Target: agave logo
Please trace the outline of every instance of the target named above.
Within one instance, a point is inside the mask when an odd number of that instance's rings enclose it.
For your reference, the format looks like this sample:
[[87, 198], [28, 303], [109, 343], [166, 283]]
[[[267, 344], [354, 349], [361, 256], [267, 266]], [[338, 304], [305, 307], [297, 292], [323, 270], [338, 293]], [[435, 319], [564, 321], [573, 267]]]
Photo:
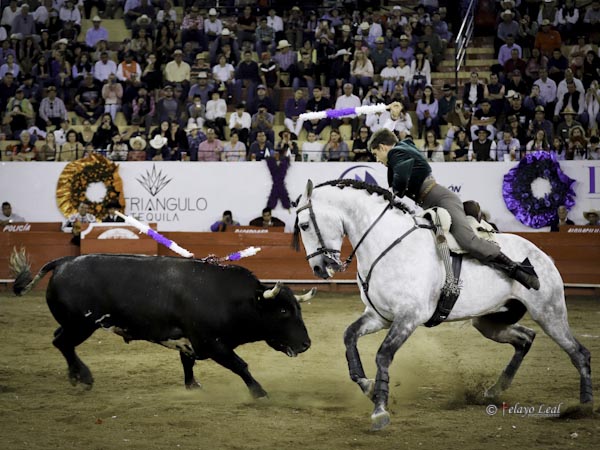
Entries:
[[167, 178], [167, 175], [163, 175], [162, 170], [157, 171], [154, 163], [151, 171], [146, 170], [146, 174], [136, 179], [148, 193], [154, 197], [169, 183], [172, 181], [172, 178]]
[[371, 173], [374, 172], [373, 167], [365, 165], [360, 165], [356, 166], [353, 166], [344, 171], [339, 178], [346, 178], [353, 179], [357, 181], [361, 181], [369, 184], [378, 185], [378, 184], [375, 178]]

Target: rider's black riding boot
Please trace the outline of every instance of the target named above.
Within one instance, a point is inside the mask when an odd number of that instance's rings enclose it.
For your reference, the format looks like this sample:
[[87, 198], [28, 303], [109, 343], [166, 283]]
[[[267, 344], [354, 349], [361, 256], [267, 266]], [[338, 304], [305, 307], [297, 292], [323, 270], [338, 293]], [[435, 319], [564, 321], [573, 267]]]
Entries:
[[539, 290], [540, 286], [540, 282], [527, 258], [523, 263], [518, 263], [512, 260], [501, 252], [492, 262], [496, 266], [504, 271], [512, 278], [519, 282], [524, 286], [529, 289]]

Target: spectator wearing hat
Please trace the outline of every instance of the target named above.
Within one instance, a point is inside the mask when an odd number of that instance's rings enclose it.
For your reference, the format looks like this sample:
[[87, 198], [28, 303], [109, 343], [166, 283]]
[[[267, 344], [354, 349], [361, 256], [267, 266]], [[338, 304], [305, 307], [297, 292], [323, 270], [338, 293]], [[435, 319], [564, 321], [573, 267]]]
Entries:
[[[115, 202], [110, 202], [107, 206], [108, 213], [102, 220], [102, 222], [107, 223], [123, 223], [125, 220], [121, 217], [116, 215], [115, 212], [121, 210], [122, 208], [118, 201], [113, 201]], [[118, 159], [121, 160], [123, 159]]]
[[92, 22], [93, 25], [86, 33], [85, 41], [87, 46], [91, 49], [94, 48], [99, 40], [103, 40], [108, 41], [108, 32], [105, 28], [101, 26], [101, 18], [97, 15], [93, 17]]
[[164, 79], [168, 82], [174, 84], [178, 84], [182, 86], [186, 92], [189, 88], [191, 77], [191, 69], [189, 64], [183, 60], [183, 50], [178, 49], [173, 52], [173, 60], [166, 64], [164, 71]]
[[538, 48], [543, 55], [549, 57], [551, 56], [554, 49], [562, 47], [562, 38], [559, 32], [551, 28], [551, 24], [548, 19], [544, 19], [541, 23], [540, 29], [538, 31], [535, 36], [534, 47]]
[[286, 128], [286, 129], [279, 131], [279, 140], [275, 146], [275, 151], [278, 156], [280, 160], [284, 158], [293, 161], [297, 161], [301, 160], [298, 144], [296, 141], [297, 139], [297, 135]]
[[223, 29], [223, 25], [221, 21], [218, 17], [217, 9], [211, 7], [208, 13], [208, 17], [204, 21], [204, 32], [209, 44], [215, 40], [221, 33]]
[[184, 15], [181, 26], [182, 32], [181, 38], [182, 40], [182, 45], [184, 45], [188, 42], [197, 42], [201, 50], [206, 48], [204, 28], [204, 18], [200, 15], [198, 6], [194, 4]]
[[[521, 126], [526, 128], [529, 122], [529, 121], [533, 119], [533, 111], [528, 109], [524, 107], [523, 102], [523, 97], [521, 93], [509, 89], [507, 96], [507, 105], [504, 116], [507, 117], [510, 115], [515, 115], [518, 119]], [[521, 143], [523, 141], [520, 139]]]
[[562, 141], [566, 143], [569, 140], [571, 129], [575, 127], [582, 127], [581, 123], [576, 120], [577, 114], [571, 106], [566, 106], [560, 114], [562, 117], [562, 121], [558, 123], [556, 130], [556, 136], [562, 139]]
[[338, 50], [332, 63], [330, 72], [328, 77], [330, 90], [332, 100], [342, 95], [342, 89], [344, 84], [349, 82], [350, 76], [350, 58], [351, 54], [347, 49]]
[[149, 146], [146, 151], [146, 159], [154, 161], [171, 161], [171, 150], [168, 145], [168, 141], [166, 137], [157, 134], [148, 142]]
[[515, 37], [519, 32], [519, 23], [515, 20], [515, 14], [511, 10], [507, 9], [500, 14], [502, 21], [498, 24], [497, 29], [496, 37], [494, 41], [494, 48], [495, 54], [498, 54], [500, 48], [506, 41], [508, 35], [511, 34]]
[[553, 125], [551, 121], [545, 118], [545, 108], [541, 105], [537, 105], [534, 110], [534, 117], [529, 124], [527, 131], [527, 136], [530, 140], [534, 137], [537, 130], [543, 130], [547, 138], [548, 142], [553, 142], [554, 136], [554, 129]]
[[203, 72], [199, 72], [195, 78], [195, 83], [191, 87], [188, 93], [188, 102], [192, 102], [194, 97], [197, 95], [199, 95], [201, 99], [202, 105], [207, 105], [206, 104], [210, 98], [210, 94], [214, 89], [214, 85], [211, 81], [210, 83], [207, 72], [201, 71]]
[[442, 96], [438, 100], [438, 120], [440, 124], [445, 125], [449, 124], [449, 114], [453, 112], [456, 107], [456, 103], [457, 99], [455, 93], [455, 88], [451, 84], [445, 83], [442, 88]]
[[398, 64], [399, 58], [404, 58], [407, 65], [410, 65], [414, 59], [414, 48], [408, 44], [410, 43], [407, 34], [400, 35], [399, 46], [394, 49], [392, 53], [392, 57], [394, 61], [394, 64]]
[[267, 138], [270, 142], [274, 142], [274, 131], [273, 133], [274, 118], [272, 114], [268, 112], [266, 105], [260, 104], [256, 113], [252, 115], [251, 122], [251, 132], [249, 140], [250, 142], [254, 142], [259, 132], [264, 132]]
[[[225, 54], [228, 63], [236, 66], [240, 59], [240, 52], [238, 43], [233, 34], [228, 28], [223, 28], [220, 35], [210, 44], [209, 48], [210, 62], [212, 66], [218, 63], [218, 56], [221, 54]], [[227, 46], [230, 55], [228, 55], [224, 52]]]
[[202, 132], [200, 127], [196, 123], [193, 119], [189, 119], [186, 127], [184, 130], [187, 136], [187, 146], [189, 154], [189, 161], [198, 161], [198, 148], [200, 143], [207, 139], [206, 135]]
[[492, 139], [496, 136], [496, 124], [497, 118], [491, 108], [491, 104], [490, 100], [486, 98], [479, 105], [477, 109], [474, 113], [471, 122], [471, 136], [472, 140], [477, 139], [477, 134], [480, 128], [486, 128], [489, 133], [489, 138]]
[[130, 148], [127, 155], [127, 161], [145, 161], [147, 157], [146, 156], [146, 151], [147, 143], [145, 139], [141, 136], [137, 136], [129, 139], [129, 146]]
[[496, 143], [493, 139], [489, 139], [490, 133], [486, 127], [479, 127], [476, 134], [477, 138], [471, 142], [468, 153], [467, 161], [496, 161], [496, 150], [497, 148]]
[[205, 141], [201, 142], [198, 148], [198, 161], [221, 161], [224, 146], [220, 140], [216, 138], [216, 134], [214, 129], [208, 127], [206, 134], [207, 138]]
[[468, 156], [468, 152], [470, 144], [469, 133], [465, 128], [457, 126], [450, 126], [445, 139], [443, 148], [448, 161], [466, 161]]
[[18, 14], [13, 18], [11, 26], [11, 33], [15, 33], [24, 36], [36, 35], [37, 33], [35, 22], [33, 16], [30, 12], [30, 8], [28, 3], [23, 3]]
[[352, 28], [350, 24], [345, 24], [340, 27], [339, 31], [334, 39], [334, 48], [339, 49], [347, 49], [353, 47], [353, 39]]
[[253, 102], [257, 85], [260, 83], [260, 72], [258, 64], [252, 59], [252, 52], [246, 50], [243, 55], [243, 59], [236, 68], [235, 77], [235, 101], [239, 102], [242, 101], [242, 89], [246, 87], [246, 97], [249, 105]]
[[284, 30], [285, 37], [290, 43], [293, 49], [299, 49], [303, 42], [303, 29], [304, 23], [301, 10], [298, 6], [293, 6], [289, 14], [284, 19], [285, 23]]
[[251, 116], [257, 112], [260, 105], [264, 105], [267, 109], [270, 114], [275, 115], [276, 109], [272, 100], [268, 95], [267, 87], [261, 84], [257, 86], [256, 93], [252, 101], [247, 103], [247, 107], [248, 111]]
[[167, 85], [163, 90], [163, 96], [158, 100], [156, 108], [158, 120], [159, 122], [168, 121], [179, 121], [184, 116], [185, 110], [184, 101], [182, 101], [182, 97], [176, 97], [175, 92], [175, 88], [171, 85]]
[[124, 14], [125, 24], [127, 28], [132, 30], [141, 25], [136, 23], [137, 19], [145, 15], [148, 18], [152, 18], [156, 17], [156, 12], [150, 1], [151, 0], [126, 0], [124, 7]]
[[52, 126], [59, 127], [61, 120], [68, 120], [68, 114], [64, 103], [61, 99], [57, 97], [57, 92], [56, 87], [51, 85], [47, 89], [47, 95], [42, 100], [38, 112], [38, 119], [37, 126], [43, 130], [47, 130], [47, 127]]
[[279, 65], [281, 81], [283, 83], [291, 84], [295, 70], [295, 64], [297, 60], [296, 53], [292, 51], [290, 43], [286, 40], [280, 40], [277, 45], [275, 54], [272, 59]]
[[[392, 60], [392, 67], [393, 69], [392, 51], [385, 47], [385, 38], [381, 36], [375, 39], [375, 49], [373, 49], [370, 55], [370, 58], [373, 64], [374, 71], [376, 74], [380, 74], [380, 72], [386, 68], [388, 59]], [[390, 89], [393, 90], [393, 87]]]
[[557, 26], [558, 2], [555, 0], [543, 0], [540, 5], [536, 20], [538, 24], [541, 24], [544, 20], [548, 20], [553, 26]]

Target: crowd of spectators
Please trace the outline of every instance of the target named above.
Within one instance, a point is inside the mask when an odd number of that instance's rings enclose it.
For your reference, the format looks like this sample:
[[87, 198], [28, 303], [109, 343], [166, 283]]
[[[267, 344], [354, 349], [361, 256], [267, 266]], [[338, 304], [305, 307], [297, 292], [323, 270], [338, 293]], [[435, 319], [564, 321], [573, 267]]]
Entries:
[[[421, 0], [412, 7], [356, 8], [356, 2], [332, 2], [334, 7], [308, 10], [281, 2], [234, 2], [239, 8], [217, 10], [213, 2], [174, 0], [47, 0], [22, 2], [2, 0], [0, 27], [0, 104], [2, 135], [19, 143], [6, 147], [4, 159], [72, 161], [97, 151], [114, 160], [259, 161], [270, 157], [310, 161], [374, 160], [367, 150], [368, 136], [381, 127], [414, 135], [431, 161], [490, 161], [517, 160], [533, 150], [554, 151], [560, 159], [600, 159], [598, 125], [600, 118], [600, 60], [594, 35], [600, 18], [600, 1], [579, 8], [571, 0], [497, 1], [497, 33], [494, 39], [497, 63], [491, 66], [489, 80], [474, 71], [465, 86], [444, 85], [440, 90], [432, 86], [432, 72], [439, 71], [454, 30], [447, 20], [447, 5], [456, 8], [455, 1]], [[301, 121], [301, 113], [386, 102], [390, 108], [380, 115]], [[103, 25], [104, 19], [121, 20], [132, 36], [118, 43]], [[285, 115], [281, 132], [274, 124], [277, 113]]]

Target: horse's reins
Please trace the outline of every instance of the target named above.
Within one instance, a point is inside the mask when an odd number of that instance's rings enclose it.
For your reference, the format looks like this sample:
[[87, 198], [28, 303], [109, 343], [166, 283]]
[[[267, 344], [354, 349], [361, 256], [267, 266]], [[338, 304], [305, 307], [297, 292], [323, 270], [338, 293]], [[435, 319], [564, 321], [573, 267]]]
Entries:
[[[342, 253], [338, 250], [327, 248], [325, 244], [313, 210], [311, 199], [309, 197], [307, 204], [297, 209], [297, 214], [306, 209], [309, 211], [309, 216], [315, 230], [319, 245], [316, 251], [306, 256], [307, 261], [318, 255], [323, 255], [339, 263], [341, 267], [340, 271], [344, 271], [352, 261], [358, 249], [375, 226], [385, 214], [389, 210], [393, 208], [393, 202], [390, 200], [383, 210], [364, 233], [350, 254], [342, 264], [339, 258], [335, 255]], [[418, 224], [413, 216], [414, 223], [413, 227], [405, 232], [404, 234], [392, 242], [373, 262], [367, 274], [365, 281], [357, 270], [357, 274], [364, 292], [367, 300], [374, 311], [383, 319], [389, 322], [393, 321], [384, 316], [375, 306], [371, 300], [368, 293], [370, 279], [374, 268], [381, 259], [394, 247], [410, 234], [420, 228], [433, 229], [432, 225]]]

